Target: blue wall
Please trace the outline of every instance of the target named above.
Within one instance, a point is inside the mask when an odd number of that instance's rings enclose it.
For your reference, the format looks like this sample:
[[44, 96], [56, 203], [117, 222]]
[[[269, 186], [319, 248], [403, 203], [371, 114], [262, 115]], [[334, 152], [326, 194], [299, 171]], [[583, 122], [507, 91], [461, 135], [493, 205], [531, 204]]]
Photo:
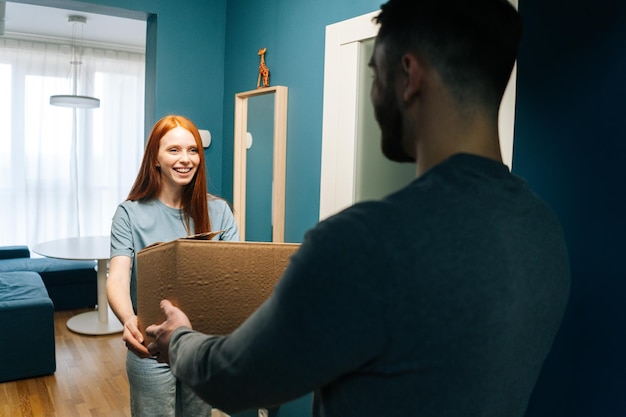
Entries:
[[621, 0], [602, 0], [594, 2], [575, 0], [561, 3], [520, 0], [520, 10], [525, 22], [525, 34], [519, 61], [517, 113], [513, 166], [515, 172], [528, 180], [532, 187], [552, 205], [562, 221], [570, 253], [572, 272], [572, 291], [564, 322], [532, 397], [527, 417], [622, 417], [626, 415], [626, 313], [624, 307], [626, 295], [626, 274], [623, 261], [626, 205], [622, 197], [626, 182], [623, 169], [626, 152], [626, 136], [623, 129], [626, 89], [626, 7]]
[[[155, 60], [153, 68], [147, 67], [147, 95], [154, 94], [154, 103], [147, 103], [146, 121], [147, 129], [146, 136], [154, 122], [164, 115], [171, 113], [182, 114], [189, 117], [202, 129], [208, 129], [212, 135], [212, 145], [206, 152], [210, 191], [218, 194], [222, 193], [222, 170], [224, 70], [226, 11], [226, 0], [186, 0], [182, 2], [167, 0], [92, 0], [88, 3], [142, 11], [156, 15], [156, 35], [154, 48], [147, 48], [147, 61]], [[150, 86], [150, 77], [154, 77], [154, 82]]]
[[[250, 0], [229, 0], [227, 9], [224, 104], [224, 138], [232, 138], [234, 134], [234, 94], [241, 92], [256, 89], [258, 62], [257, 50], [263, 47], [267, 48], [266, 63], [271, 71], [271, 85], [284, 85], [289, 87], [287, 136], [286, 208], [285, 241], [300, 242], [306, 230], [317, 224], [319, 216], [319, 202], [323, 97], [323, 84], [325, 29], [327, 25], [373, 11], [378, 10], [382, 0], [322, 0], [314, 1], [268, 0], [261, 3]], [[224, 142], [223, 163], [223, 192], [225, 197], [232, 198], [233, 146], [232, 140]]]

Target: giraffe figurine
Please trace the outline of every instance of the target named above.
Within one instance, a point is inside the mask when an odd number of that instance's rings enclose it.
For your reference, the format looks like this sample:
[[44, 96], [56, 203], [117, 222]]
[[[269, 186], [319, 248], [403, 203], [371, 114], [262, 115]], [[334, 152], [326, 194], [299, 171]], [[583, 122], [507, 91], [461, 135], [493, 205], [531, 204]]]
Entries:
[[[257, 88], [262, 88], [269, 87], [269, 77], [270, 73], [268, 68], [265, 63], [265, 59], [264, 56], [266, 52], [266, 48], [263, 48], [258, 51], [258, 55], [260, 56], [260, 61], [258, 78], [257, 83]], [[262, 86], [261, 84], [262, 81]]]

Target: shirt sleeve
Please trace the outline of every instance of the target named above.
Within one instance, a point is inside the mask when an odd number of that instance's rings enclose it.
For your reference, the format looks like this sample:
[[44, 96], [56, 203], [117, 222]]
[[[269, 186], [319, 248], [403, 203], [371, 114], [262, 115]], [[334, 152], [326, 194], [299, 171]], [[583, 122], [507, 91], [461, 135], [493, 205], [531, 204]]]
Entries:
[[217, 236], [215, 239], [227, 241], [240, 241], [238, 227], [235, 221], [233, 213], [228, 203], [224, 200], [213, 197], [209, 197], [209, 214], [211, 222], [211, 228], [216, 231], [223, 230], [224, 232]]
[[117, 207], [117, 208], [112, 220], [111, 233], [110, 237], [111, 243], [111, 251], [110, 256], [112, 257], [121, 255], [130, 257], [134, 257], [134, 248], [131, 224], [129, 214], [122, 204]]
[[173, 333], [170, 344], [171, 368], [175, 376], [195, 390], [204, 400], [229, 413], [251, 408], [272, 406], [294, 399], [364, 366], [382, 351], [386, 342], [384, 330], [384, 314], [380, 300], [384, 298], [379, 282], [381, 277], [376, 274], [369, 259], [374, 259], [374, 245], [369, 244], [364, 230], [359, 231], [340, 222], [333, 227], [319, 226], [309, 233], [298, 252], [292, 256], [290, 263], [271, 297], [233, 333], [227, 336], [208, 336], [182, 327]]

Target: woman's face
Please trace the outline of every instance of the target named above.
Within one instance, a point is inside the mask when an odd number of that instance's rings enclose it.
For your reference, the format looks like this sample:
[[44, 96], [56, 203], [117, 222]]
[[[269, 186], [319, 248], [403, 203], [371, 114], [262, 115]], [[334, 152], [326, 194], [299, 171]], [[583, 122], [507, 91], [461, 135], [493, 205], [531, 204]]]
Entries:
[[182, 187], [189, 184], [196, 174], [200, 161], [199, 151], [194, 136], [187, 130], [181, 127], [176, 127], [161, 138], [157, 158], [157, 167], [160, 167], [161, 177], [163, 185], [169, 185], [175, 187]]

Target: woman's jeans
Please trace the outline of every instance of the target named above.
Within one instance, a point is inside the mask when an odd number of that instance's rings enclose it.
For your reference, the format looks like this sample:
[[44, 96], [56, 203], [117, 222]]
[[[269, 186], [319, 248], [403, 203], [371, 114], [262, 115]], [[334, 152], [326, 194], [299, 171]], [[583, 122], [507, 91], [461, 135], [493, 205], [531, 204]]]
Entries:
[[183, 384], [175, 378], [167, 364], [159, 363], [153, 358], [142, 359], [128, 350], [126, 361], [126, 366], [130, 388], [131, 413], [133, 417], [211, 417], [211, 406], [202, 400], [187, 386]]

